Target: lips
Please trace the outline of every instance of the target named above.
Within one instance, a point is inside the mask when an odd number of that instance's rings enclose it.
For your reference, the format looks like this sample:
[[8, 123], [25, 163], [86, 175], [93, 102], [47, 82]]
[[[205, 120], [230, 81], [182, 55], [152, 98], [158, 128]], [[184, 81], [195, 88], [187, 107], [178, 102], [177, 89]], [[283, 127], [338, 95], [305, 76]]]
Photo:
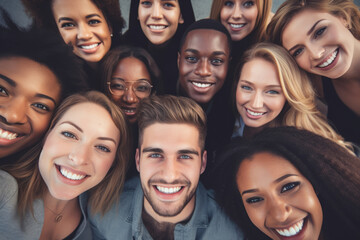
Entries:
[[55, 164], [55, 169], [56, 167], [58, 176], [63, 183], [71, 185], [78, 185], [84, 182], [90, 175], [88, 175], [85, 173], [81, 171], [79, 171], [63, 166]]
[[239, 23], [237, 24], [233, 23], [229, 23], [231, 30], [236, 31], [240, 30], [242, 28], [246, 25], [245, 23], [241, 24]]
[[2, 128], [0, 128], [0, 146], [9, 146], [13, 144], [14, 144], [22, 139], [25, 135], [26, 134], [21, 134], [14, 131], [6, 130]]
[[159, 192], [167, 194], [173, 194], [178, 192], [183, 188], [179, 186], [177, 187], [167, 187], [159, 186], [155, 186]]
[[148, 25], [147, 25], [151, 32], [156, 33], [161, 33], [169, 26], [167, 25], [162, 25], [154, 24], [150, 24]]
[[99, 47], [101, 43], [100, 42], [98, 43], [93, 43], [85, 44], [81, 44], [77, 45], [78, 47], [79, 48], [84, 52], [89, 54], [94, 53], [96, 52]]
[[275, 229], [278, 234], [285, 237], [291, 237], [296, 235], [299, 234], [303, 227], [304, 223], [304, 219], [303, 219], [298, 222], [287, 228], [279, 229]]
[[0, 129], [0, 137], [1, 139], [12, 140], [16, 139], [18, 136], [18, 134], [14, 132], [7, 131], [3, 129]]
[[131, 116], [135, 115], [136, 113], [137, 108], [133, 107], [135, 108], [121, 106], [121, 108], [126, 115]]
[[324, 68], [328, 66], [333, 63], [337, 56], [339, 51], [339, 49], [337, 49], [329, 56], [328, 57], [328, 58], [324, 60], [321, 64], [317, 65], [317, 67], [322, 68]]

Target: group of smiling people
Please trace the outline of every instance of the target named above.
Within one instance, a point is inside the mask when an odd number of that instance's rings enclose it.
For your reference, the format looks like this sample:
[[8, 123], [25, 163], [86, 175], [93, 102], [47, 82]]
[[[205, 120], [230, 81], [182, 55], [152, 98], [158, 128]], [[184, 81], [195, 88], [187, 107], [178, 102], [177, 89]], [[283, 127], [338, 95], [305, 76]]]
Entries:
[[2, 11], [5, 26], [0, 28], [0, 239], [279, 239], [360, 239], [360, 207], [360, 73], [360, 10], [351, 0], [285, 0], [275, 13], [271, 12], [272, 0], [213, 0], [209, 18], [196, 21], [190, 0], [131, 0], [128, 31], [122, 32], [126, 24], [121, 15], [122, 7], [117, 0], [21, 0], [34, 24], [28, 29], [22, 29], [15, 25], [7, 13]]

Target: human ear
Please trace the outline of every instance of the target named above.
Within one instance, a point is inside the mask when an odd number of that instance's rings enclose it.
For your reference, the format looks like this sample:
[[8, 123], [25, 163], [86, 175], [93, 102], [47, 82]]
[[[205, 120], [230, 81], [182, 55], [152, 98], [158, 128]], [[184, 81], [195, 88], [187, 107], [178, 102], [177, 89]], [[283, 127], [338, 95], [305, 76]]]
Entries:
[[180, 15], [178, 23], [181, 24], [185, 23], [184, 22], [184, 20], [181, 13]]
[[207, 152], [205, 149], [202, 155], [201, 164], [201, 174], [205, 171], [207, 163]]
[[140, 162], [140, 158], [139, 147], [138, 149], [137, 147], [135, 156], [136, 168], [139, 173], [140, 171], [140, 164], [139, 166]]

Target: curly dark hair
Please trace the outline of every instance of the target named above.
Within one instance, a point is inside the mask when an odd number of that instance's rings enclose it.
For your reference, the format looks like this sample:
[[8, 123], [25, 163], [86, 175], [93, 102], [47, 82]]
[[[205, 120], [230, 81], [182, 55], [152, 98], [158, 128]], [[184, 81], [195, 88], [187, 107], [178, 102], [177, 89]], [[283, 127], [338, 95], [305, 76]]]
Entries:
[[55, 75], [61, 87], [61, 99], [62, 99], [76, 92], [87, 90], [87, 85], [85, 79], [85, 74], [82, 69], [78, 58], [72, 53], [72, 48], [65, 44], [62, 39], [51, 31], [43, 29], [20, 29], [9, 17], [8, 13], [1, 9], [0, 10], [7, 26], [0, 26], [0, 58], [15, 57], [24, 57], [39, 63], [50, 69]]
[[305, 130], [300, 130], [293, 127], [280, 127], [276, 128], [268, 128], [263, 131], [250, 140], [238, 139], [234, 141], [228, 146], [219, 159], [219, 165], [217, 176], [218, 182], [215, 187], [217, 199], [219, 203], [232, 220], [234, 221], [246, 232], [249, 239], [267, 239], [269, 238], [253, 225], [246, 212], [236, 182], [236, 175], [240, 165], [243, 160], [251, 158], [254, 154], [262, 152], [268, 152], [284, 158], [290, 162], [300, 171], [303, 176], [309, 180], [316, 191], [324, 213], [322, 232], [324, 239], [360, 239], [360, 231], [358, 227], [360, 223], [360, 159], [352, 155], [343, 148], [332, 141]]
[[[54, 0], [22, 0], [27, 12], [33, 19], [36, 26], [43, 28], [43, 27], [57, 30], [56, 22], [55, 22], [52, 9], [52, 5]], [[106, 20], [108, 25], [112, 28], [114, 37], [118, 39], [121, 36], [125, 23], [124, 19], [122, 17], [120, 7], [119, 0], [89, 0], [96, 5], [98, 9], [102, 12]]]

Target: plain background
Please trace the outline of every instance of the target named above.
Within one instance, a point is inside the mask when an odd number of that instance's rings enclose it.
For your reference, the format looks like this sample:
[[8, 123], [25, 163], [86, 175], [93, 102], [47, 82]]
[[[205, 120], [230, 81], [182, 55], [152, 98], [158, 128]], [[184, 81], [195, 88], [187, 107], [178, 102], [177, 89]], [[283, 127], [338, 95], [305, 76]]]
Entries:
[[[9, 12], [13, 19], [18, 25], [23, 26], [28, 26], [31, 22], [25, 13], [25, 12], [20, 0], [0, 0], [0, 7], [4, 8], [5, 10]], [[212, 0], [191, 0], [192, 2], [195, 14], [197, 20], [209, 17]], [[131, 0], [120, 0], [121, 11], [124, 18], [128, 23], [128, 13], [130, 6]], [[285, 0], [273, 0], [272, 10], [274, 13], [279, 6]], [[360, 0], [353, 1], [360, 7]], [[0, 23], [2, 23], [2, 19], [0, 19]]]

